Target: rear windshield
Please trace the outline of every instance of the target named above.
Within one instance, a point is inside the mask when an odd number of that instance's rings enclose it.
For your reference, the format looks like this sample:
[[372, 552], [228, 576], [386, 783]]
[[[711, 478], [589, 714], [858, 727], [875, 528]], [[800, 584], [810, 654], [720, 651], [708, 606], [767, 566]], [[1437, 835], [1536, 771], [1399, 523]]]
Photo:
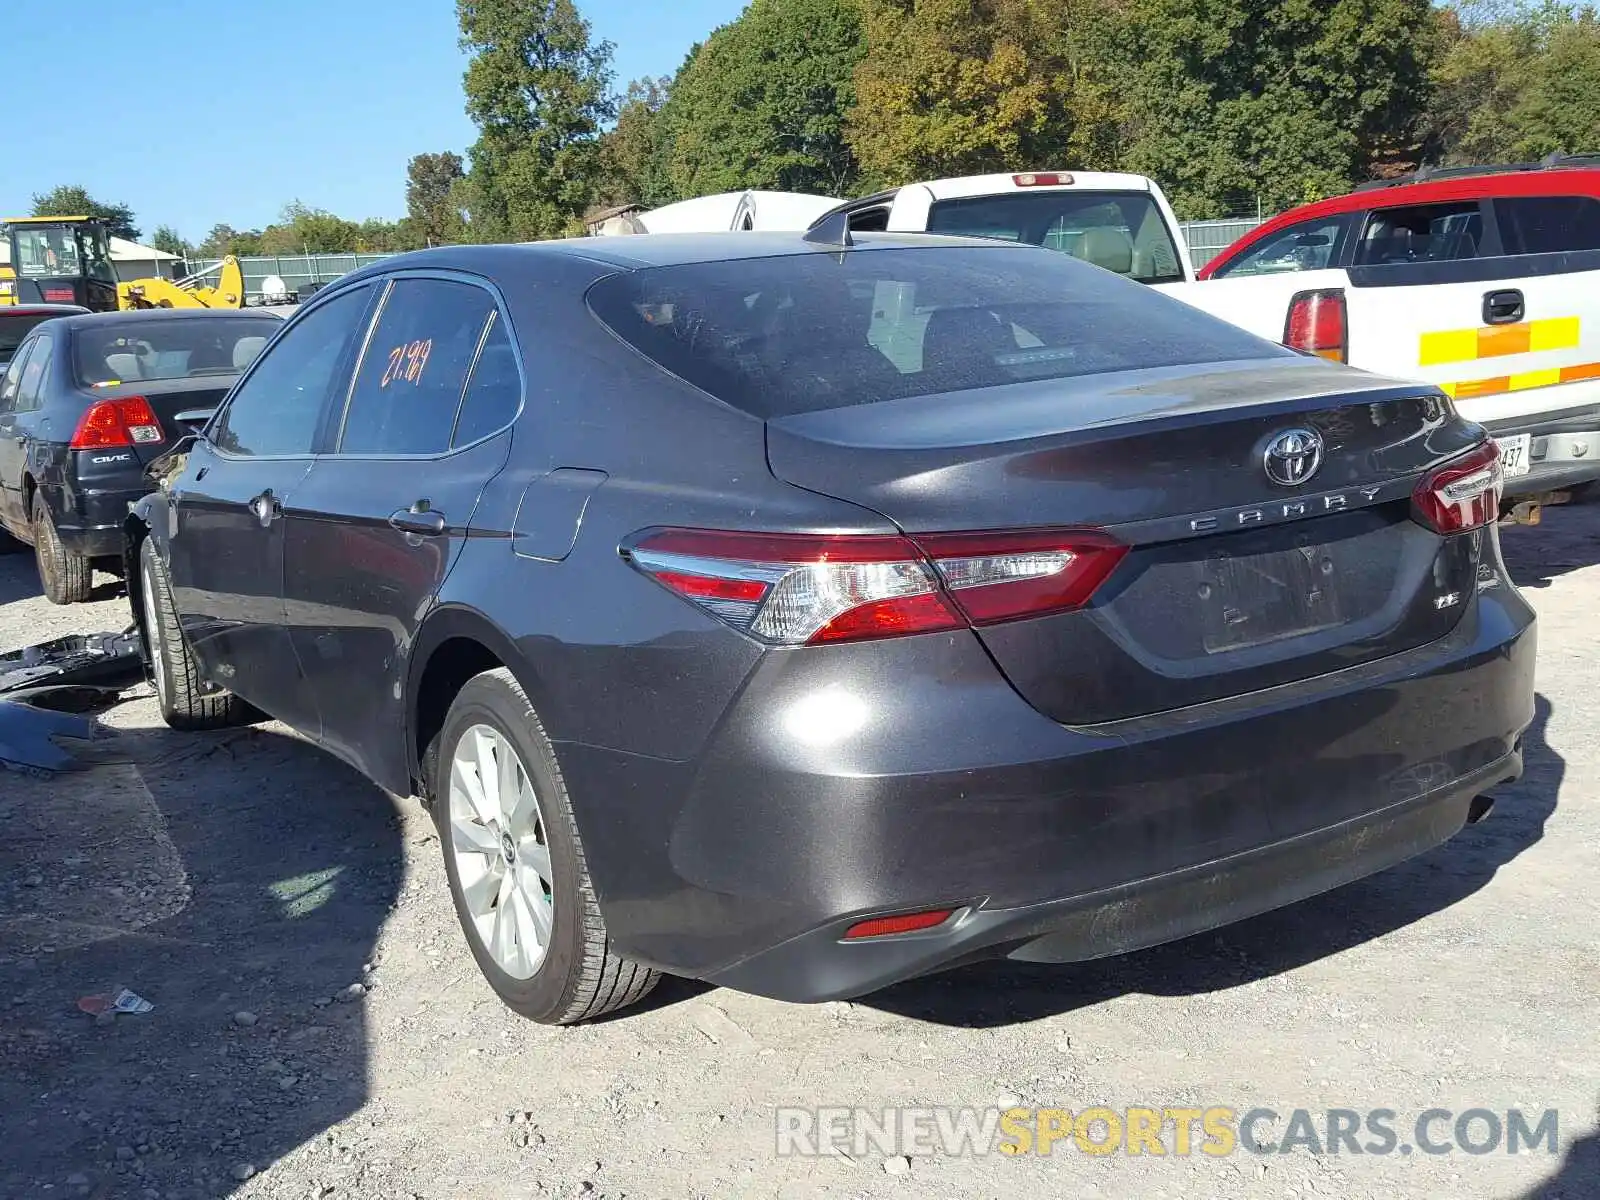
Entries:
[[42, 322], [66, 314], [58, 313], [38, 313], [8, 314], [0, 309], [0, 363], [8, 362], [12, 358], [29, 331]]
[[1146, 192], [1067, 191], [1062, 190], [1014, 192], [938, 201], [932, 204], [927, 226], [930, 232], [988, 237], [1029, 243], [1061, 251], [1102, 268], [1145, 283], [1175, 282], [1184, 278], [1176, 243], [1152, 196]]
[[765, 418], [938, 393], [1135, 369], [1280, 356], [1293, 353], [1150, 289], [1120, 280], [1062, 255], [1021, 249], [947, 246], [820, 253], [652, 268], [608, 277], [591, 288], [588, 302], [601, 321], [658, 365], [736, 407]]
[[237, 375], [249, 364], [283, 323], [274, 318], [209, 316], [177, 319], [152, 318], [146, 321], [111, 321], [104, 324], [87, 323], [74, 330], [74, 359], [80, 385], [86, 386], [112, 386], [121, 383], [170, 380], [189, 377]]

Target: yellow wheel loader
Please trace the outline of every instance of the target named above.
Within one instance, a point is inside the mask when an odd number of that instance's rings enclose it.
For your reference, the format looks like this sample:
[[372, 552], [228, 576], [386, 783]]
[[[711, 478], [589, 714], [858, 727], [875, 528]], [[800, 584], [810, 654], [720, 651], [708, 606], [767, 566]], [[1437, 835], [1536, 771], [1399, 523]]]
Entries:
[[0, 270], [0, 304], [41, 303], [72, 303], [97, 311], [160, 308], [239, 308], [244, 304], [243, 272], [234, 256], [223, 258], [216, 286], [206, 286], [199, 275], [177, 280], [153, 277], [118, 282], [110, 256], [109, 241], [102, 223], [89, 217], [8, 218], [2, 225], [10, 252], [10, 270]]

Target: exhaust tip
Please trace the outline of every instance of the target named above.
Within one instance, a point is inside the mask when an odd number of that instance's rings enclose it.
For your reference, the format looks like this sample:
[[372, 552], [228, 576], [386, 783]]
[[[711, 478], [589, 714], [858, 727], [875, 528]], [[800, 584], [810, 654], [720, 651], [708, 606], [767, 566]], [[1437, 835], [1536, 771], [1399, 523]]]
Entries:
[[1494, 798], [1487, 795], [1480, 795], [1473, 798], [1470, 804], [1467, 819], [1467, 824], [1475, 824], [1486, 818], [1491, 812], [1495, 803]]

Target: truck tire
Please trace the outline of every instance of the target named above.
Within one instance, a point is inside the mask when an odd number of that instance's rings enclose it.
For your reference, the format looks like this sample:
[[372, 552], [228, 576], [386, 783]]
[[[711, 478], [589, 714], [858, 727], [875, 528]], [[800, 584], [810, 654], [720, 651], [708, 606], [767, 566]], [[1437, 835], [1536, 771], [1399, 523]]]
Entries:
[[476, 675], [458, 692], [428, 759], [427, 781], [453, 903], [473, 955], [490, 986], [514, 1012], [543, 1024], [568, 1024], [594, 1018], [638, 1001], [656, 985], [658, 972], [620, 957], [612, 949], [594, 892], [561, 770], [539, 719], [513, 674], [503, 668]]
[[247, 723], [256, 716], [255, 711], [230, 692], [207, 693], [202, 689], [197, 666], [178, 619], [165, 566], [148, 537], [140, 547], [139, 595], [144, 625], [147, 659], [162, 718], [169, 727], [180, 730], [212, 729]]
[[42, 494], [34, 492], [31, 515], [34, 538], [34, 552], [45, 596], [52, 604], [65, 605], [86, 602], [91, 596], [93, 571], [91, 559], [68, 550], [62, 545], [47, 504]]

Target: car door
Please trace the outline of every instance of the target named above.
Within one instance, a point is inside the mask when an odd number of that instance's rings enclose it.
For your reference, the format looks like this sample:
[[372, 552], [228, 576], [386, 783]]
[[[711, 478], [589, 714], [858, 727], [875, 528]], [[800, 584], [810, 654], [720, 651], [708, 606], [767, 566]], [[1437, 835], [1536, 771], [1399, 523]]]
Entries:
[[335, 397], [343, 398], [353, 355], [365, 330], [374, 288], [364, 285], [331, 295], [300, 315], [253, 364], [190, 453], [184, 469], [168, 488], [173, 524], [169, 539], [169, 564], [178, 612], [204, 676], [309, 736], [321, 734], [320, 707], [295, 655], [283, 608], [284, 511], [313, 467], [313, 453]]
[[405, 786], [389, 761], [403, 752], [404, 681], [413, 639], [465, 539], [482, 488], [507, 462], [513, 419], [521, 403], [521, 375], [507, 323], [495, 293], [469, 278], [405, 275], [394, 279], [380, 305], [333, 442], [285, 507], [286, 549], [285, 603], [295, 648], [322, 702], [323, 743], [392, 788]]
[[22, 502], [22, 479], [25, 462], [25, 436], [17, 427], [16, 402], [22, 376], [37, 339], [25, 341], [0, 377], [0, 524], [14, 531], [26, 529], [27, 519]]

